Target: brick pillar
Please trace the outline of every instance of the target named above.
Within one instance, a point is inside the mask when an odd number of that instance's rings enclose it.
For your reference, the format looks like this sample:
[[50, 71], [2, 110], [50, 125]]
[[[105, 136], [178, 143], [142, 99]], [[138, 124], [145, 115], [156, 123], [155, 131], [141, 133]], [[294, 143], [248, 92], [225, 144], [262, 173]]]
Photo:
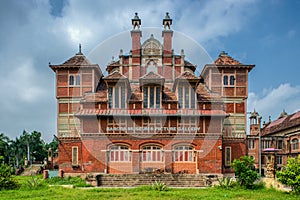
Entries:
[[168, 172], [173, 173], [172, 164], [172, 152], [173, 151], [169, 150], [164, 152], [165, 158], [165, 171]]
[[46, 179], [49, 177], [49, 170], [44, 170], [43, 174], [43, 178]]
[[139, 154], [139, 150], [133, 150], [132, 153], [132, 173], [134, 174], [138, 174], [140, 171], [140, 164], [139, 160], [140, 162]]
[[64, 172], [61, 168], [59, 171], [59, 176], [60, 178], [64, 178]]

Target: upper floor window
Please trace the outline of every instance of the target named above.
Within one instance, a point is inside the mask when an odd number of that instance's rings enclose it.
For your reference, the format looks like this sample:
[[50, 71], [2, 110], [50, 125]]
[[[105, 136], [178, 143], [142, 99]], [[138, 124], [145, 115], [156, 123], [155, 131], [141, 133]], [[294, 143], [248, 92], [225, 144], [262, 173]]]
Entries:
[[295, 138], [295, 139], [292, 140], [292, 150], [295, 150], [299, 149], [299, 140]]
[[152, 145], [154, 146], [146, 146], [142, 148], [142, 161], [147, 162], [161, 162], [163, 161], [163, 157], [162, 148], [160, 146], [156, 146]]
[[250, 149], [254, 149], [255, 147], [255, 140], [254, 139], [250, 139], [248, 142], [248, 148]]
[[161, 87], [159, 86], [145, 86], [143, 89], [143, 93], [144, 103], [143, 101], [144, 108], [160, 108], [161, 100]]
[[196, 106], [196, 95], [194, 90], [195, 89], [190, 86], [179, 86], [178, 89], [178, 107], [181, 108], [195, 108]]
[[229, 86], [234, 86], [235, 84], [235, 76], [233, 75], [224, 75], [223, 78], [223, 85], [226, 86], [231, 85]]
[[71, 75], [69, 77], [69, 85], [74, 85], [74, 77], [75, 76]]
[[69, 75], [69, 84], [70, 86], [77, 85], [77, 86], [81, 84], [81, 80], [80, 75]]
[[194, 162], [194, 148], [191, 146], [186, 145], [182, 145], [180, 146], [176, 146], [173, 151], [173, 161], [180, 162]]
[[125, 108], [126, 104], [126, 95], [127, 97], [125, 86], [109, 86], [108, 89], [108, 104], [109, 108]]
[[279, 149], [283, 149], [284, 144], [283, 140], [278, 140], [277, 143], [277, 148]]
[[128, 147], [124, 145], [115, 145], [111, 147], [110, 148], [109, 161], [112, 162], [126, 162], [131, 161], [131, 157], [130, 152]]
[[262, 141], [262, 148], [270, 148], [271, 146], [271, 141], [269, 140], [264, 140], [266, 141]]

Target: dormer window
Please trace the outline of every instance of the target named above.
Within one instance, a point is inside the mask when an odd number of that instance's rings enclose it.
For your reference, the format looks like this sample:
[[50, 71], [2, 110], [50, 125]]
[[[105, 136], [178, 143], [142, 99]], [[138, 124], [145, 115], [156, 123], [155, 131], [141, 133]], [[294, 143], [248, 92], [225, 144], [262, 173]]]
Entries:
[[108, 89], [108, 107], [111, 108], [125, 108], [126, 106], [126, 98], [127, 94], [126, 91], [125, 86], [109, 86]]
[[179, 86], [178, 89], [178, 107], [181, 108], [195, 108], [196, 102], [196, 95], [194, 89], [189, 85], [185, 85], [187, 86]]
[[80, 85], [80, 81], [81, 83], [80, 79], [80, 75], [76, 75], [76, 85]]
[[161, 100], [161, 87], [159, 86], [144, 86], [143, 91], [143, 96], [144, 100], [143, 102], [144, 108], [160, 108]]

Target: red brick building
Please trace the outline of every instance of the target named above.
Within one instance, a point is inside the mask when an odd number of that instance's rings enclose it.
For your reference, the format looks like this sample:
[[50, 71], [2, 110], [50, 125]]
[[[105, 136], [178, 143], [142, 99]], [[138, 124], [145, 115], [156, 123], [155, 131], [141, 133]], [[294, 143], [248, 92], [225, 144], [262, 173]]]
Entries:
[[136, 14], [132, 20], [132, 49], [128, 55], [120, 51], [119, 60], [109, 64], [106, 69], [108, 75], [104, 76], [98, 65], [90, 63], [80, 50], [76, 55], [60, 65], [49, 65], [56, 75], [56, 96], [58, 104], [58, 115], [57, 119], [59, 144], [59, 168], [68, 173], [156, 173], [160, 172], [173, 173], [213, 173], [218, 174], [232, 172], [229, 165], [234, 159], [246, 154], [246, 110], [248, 91], [248, 74], [254, 66], [242, 64], [223, 52], [219, 56], [214, 63], [205, 65], [200, 77], [195, 75], [196, 66], [185, 59], [184, 51], [179, 55], [175, 54], [172, 48], [173, 32], [171, 28], [172, 20], [167, 13], [163, 21], [162, 44], [152, 36], [142, 43], [141, 19]]
[[[255, 110], [250, 117], [250, 134], [248, 137], [248, 155], [255, 159], [257, 169], [261, 164], [261, 169], [262, 175], [266, 176], [274, 174], [269, 172], [268, 168], [274, 169], [274, 165], [277, 170], [281, 170], [282, 166], [287, 164], [287, 157], [293, 157], [297, 158], [300, 154], [300, 150], [299, 146], [300, 140], [300, 111], [289, 115], [284, 111], [280, 115], [276, 120], [272, 121], [270, 120], [266, 123], [264, 122], [261, 126], [261, 118]], [[261, 144], [259, 150], [259, 143]], [[261, 159], [261, 162], [258, 161]]]

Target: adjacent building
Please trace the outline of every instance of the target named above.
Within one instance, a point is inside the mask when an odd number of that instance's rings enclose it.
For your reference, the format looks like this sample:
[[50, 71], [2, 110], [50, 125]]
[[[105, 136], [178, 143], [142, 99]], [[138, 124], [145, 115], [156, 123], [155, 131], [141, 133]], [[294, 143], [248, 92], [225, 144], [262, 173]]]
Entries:
[[247, 154], [246, 125], [246, 109], [248, 93], [248, 75], [255, 65], [246, 65], [232, 58], [226, 52], [221, 52], [215, 62], [205, 65], [200, 76], [195, 75], [196, 66], [185, 59], [183, 49], [178, 55], [174, 53], [172, 43], [173, 38], [172, 21], [168, 13], [163, 20], [162, 43], [152, 35], [145, 40], [142, 39], [141, 20], [136, 13], [132, 21], [132, 28], [131, 32], [132, 44], [130, 54], [119, 53], [119, 59], [106, 66], [107, 76], [103, 73], [98, 65], [90, 62], [81, 51], [81, 47], [76, 55], [65, 62], [57, 65], [48, 65], [56, 74], [56, 93], [58, 113], [57, 120], [57, 136], [59, 140], [59, 168], [68, 173], [123, 173], [127, 174], [140, 173], [183, 173], [196, 174], [201, 173], [212, 174], [231, 173], [230, 165], [233, 160]]
[[[251, 113], [250, 120], [250, 134], [248, 137], [248, 155], [255, 158], [257, 169], [261, 163], [261, 169], [262, 175], [269, 176], [273, 174], [274, 170], [280, 170], [284, 164], [286, 165], [288, 157], [298, 157], [300, 154], [299, 142], [300, 140], [300, 111], [299, 111], [290, 115], [288, 115], [284, 110], [277, 119], [273, 121], [269, 120], [267, 123], [263, 123], [261, 128], [261, 118], [258, 113], [255, 111]], [[260, 158], [261, 156], [261, 162], [259, 162]]]

